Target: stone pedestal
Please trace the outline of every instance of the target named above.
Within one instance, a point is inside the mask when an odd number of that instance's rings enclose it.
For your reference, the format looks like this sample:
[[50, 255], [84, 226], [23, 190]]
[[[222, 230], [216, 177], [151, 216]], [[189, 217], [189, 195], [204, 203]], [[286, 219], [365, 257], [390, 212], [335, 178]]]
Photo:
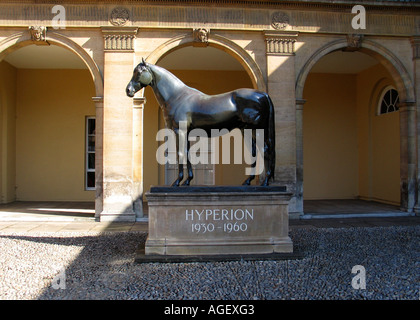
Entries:
[[292, 242], [289, 237], [288, 204], [292, 194], [286, 192], [285, 187], [248, 187], [153, 187], [146, 195], [149, 207], [149, 233], [145, 248], [145, 255], [212, 255], [243, 254], [288, 253], [293, 252]]

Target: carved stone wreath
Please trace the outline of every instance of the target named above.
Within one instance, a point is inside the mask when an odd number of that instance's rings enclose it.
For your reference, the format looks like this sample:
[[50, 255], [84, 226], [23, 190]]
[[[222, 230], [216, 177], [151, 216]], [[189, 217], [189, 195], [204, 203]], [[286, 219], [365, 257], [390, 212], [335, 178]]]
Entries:
[[113, 9], [110, 16], [110, 23], [115, 26], [122, 26], [126, 24], [130, 17], [129, 16], [129, 10], [123, 7], [117, 7]]
[[289, 27], [289, 21], [290, 23], [289, 17], [286, 13], [282, 12], [274, 12], [272, 16], [272, 27], [277, 30], [284, 30], [288, 25]]

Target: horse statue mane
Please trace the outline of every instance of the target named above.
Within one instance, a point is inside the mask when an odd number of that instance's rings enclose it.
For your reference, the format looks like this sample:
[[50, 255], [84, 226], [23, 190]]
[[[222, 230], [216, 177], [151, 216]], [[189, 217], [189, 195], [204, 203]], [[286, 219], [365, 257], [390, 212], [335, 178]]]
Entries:
[[[162, 109], [167, 127], [175, 132], [178, 141], [179, 135], [184, 133], [179, 129], [182, 123], [186, 124], [186, 135], [194, 129], [202, 129], [208, 134], [214, 129], [225, 129], [229, 131], [238, 128], [243, 132], [244, 129], [252, 129], [252, 157], [256, 158], [256, 130], [261, 129], [264, 133], [264, 159], [265, 177], [261, 185], [268, 186], [270, 178], [274, 178], [275, 164], [275, 138], [274, 109], [271, 99], [267, 93], [251, 89], [240, 89], [217, 95], [208, 95], [186, 85], [166, 69], [146, 62], [142, 58], [142, 62], [137, 65], [133, 72], [132, 77], [126, 88], [126, 95], [133, 98], [136, 92], [147, 86], [151, 87], [159, 104]], [[189, 152], [189, 142], [187, 141], [186, 155], [177, 142], [177, 154], [178, 158], [186, 156], [187, 164], [188, 177], [182, 185], [188, 186], [193, 178], [193, 170], [188, 156]], [[178, 177], [171, 186], [179, 186], [184, 178], [183, 161], [178, 161]], [[255, 177], [255, 170], [244, 182], [243, 185], [249, 185]], [[255, 169], [256, 161], [251, 166]]]

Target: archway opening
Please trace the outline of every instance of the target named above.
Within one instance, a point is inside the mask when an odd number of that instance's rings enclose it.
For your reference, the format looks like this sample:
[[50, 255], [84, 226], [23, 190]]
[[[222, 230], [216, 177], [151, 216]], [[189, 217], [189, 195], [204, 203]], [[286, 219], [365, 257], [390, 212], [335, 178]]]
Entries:
[[[224, 51], [212, 46], [202, 47], [196, 47], [190, 45], [177, 47], [161, 57], [156, 64], [170, 71], [187, 85], [210, 95], [222, 93], [241, 88], [254, 88], [253, 83], [242, 65], [232, 56]], [[147, 102], [144, 109], [144, 128], [143, 149], [152, 151], [143, 154], [144, 172], [144, 190], [149, 190], [151, 185], [169, 185], [176, 179], [177, 165], [161, 165], [157, 163], [155, 152], [160, 144], [156, 139], [156, 135], [159, 130], [165, 127], [163, 115], [154, 96], [152, 89], [148, 87], [145, 92]], [[245, 168], [250, 166], [243, 161], [243, 153], [240, 164], [235, 164], [233, 150], [234, 138], [231, 138], [231, 145], [230, 164], [222, 164], [222, 153], [219, 151], [219, 164], [197, 164], [194, 169], [194, 178], [191, 184], [200, 185], [237, 185], [245, 181]]]
[[53, 44], [41, 46], [29, 44], [25, 46], [18, 45], [15, 50], [9, 49], [7, 55], [0, 63], [1, 102], [2, 106], [1, 120], [2, 124], [1, 155], [2, 162], [1, 191], [1, 203], [37, 201], [52, 202], [88, 202], [89, 214], [93, 213], [95, 193], [95, 106], [91, 98], [97, 94], [92, 76], [86, 65], [76, 54], [62, 47]]
[[[394, 78], [378, 60], [364, 53], [354, 52], [334, 51], [321, 58], [311, 69], [305, 83], [303, 97], [306, 101], [303, 111], [303, 149], [305, 214], [314, 209], [310, 200], [365, 200], [400, 206], [400, 122], [398, 108], [396, 103], [398, 94]], [[386, 93], [392, 88], [392, 93]]]

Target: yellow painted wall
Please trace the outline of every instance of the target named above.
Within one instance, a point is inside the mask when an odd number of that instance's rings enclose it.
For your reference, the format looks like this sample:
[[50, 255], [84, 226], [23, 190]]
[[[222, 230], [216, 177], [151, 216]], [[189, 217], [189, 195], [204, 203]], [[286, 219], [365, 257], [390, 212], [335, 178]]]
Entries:
[[[159, 121], [162, 128], [164, 127], [163, 120], [158, 118], [161, 117], [161, 111], [158, 105], [151, 88], [147, 88], [145, 93], [147, 102], [144, 108], [144, 138], [143, 142], [144, 146], [144, 170], [144, 189], [147, 193], [151, 185], [159, 185], [164, 183], [164, 167], [157, 164], [156, 157], [156, 151], [158, 147], [156, 140], [156, 134], [159, 128]], [[174, 70], [173, 73], [189, 86], [193, 87], [207, 94], [216, 94], [225, 92], [240, 88], [252, 88], [252, 83], [248, 75], [245, 71], [207, 71]], [[227, 165], [216, 165], [215, 185], [239, 185], [246, 179], [245, 172], [245, 168], [249, 165], [240, 165], [231, 164]], [[233, 156], [230, 161], [233, 162]]]
[[307, 101], [304, 106], [303, 113], [304, 169], [304, 199], [346, 199], [358, 197], [358, 158], [356, 126], [357, 122], [356, 107], [356, 76], [340, 74], [309, 74], [305, 84], [304, 97]]
[[17, 106], [16, 111], [16, 171], [17, 201], [33, 201], [37, 200], [54, 201], [94, 201], [94, 191], [85, 191], [84, 181], [85, 159], [85, 116], [95, 116], [95, 107], [91, 99], [95, 94], [94, 88], [91, 76], [87, 70], [47, 70], [17, 69], [17, 85], [18, 91], [16, 97]]
[[377, 108], [379, 99], [381, 94], [386, 87], [394, 84], [391, 77], [384, 67], [377, 65], [358, 74], [357, 80], [358, 92], [358, 100], [359, 154], [359, 194], [361, 198], [366, 199], [377, 200], [394, 204], [400, 204], [400, 137], [399, 112], [395, 112], [382, 115], [377, 115]]
[[16, 109], [16, 88], [17, 70], [12, 66], [3, 60], [0, 64], [0, 203], [7, 203], [15, 200], [15, 176], [16, 172], [15, 163], [15, 149], [16, 129], [15, 125]]
[[324, 74], [310, 73], [305, 85], [304, 97], [307, 101], [304, 106], [303, 128], [304, 150], [304, 199], [350, 199], [359, 198], [395, 204], [400, 204], [400, 151], [399, 112], [379, 116], [376, 114], [378, 102], [382, 91], [386, 86], [393, 84], [391, 76], [382, 65], [379, 64], [355, 75], [339, 74]]

